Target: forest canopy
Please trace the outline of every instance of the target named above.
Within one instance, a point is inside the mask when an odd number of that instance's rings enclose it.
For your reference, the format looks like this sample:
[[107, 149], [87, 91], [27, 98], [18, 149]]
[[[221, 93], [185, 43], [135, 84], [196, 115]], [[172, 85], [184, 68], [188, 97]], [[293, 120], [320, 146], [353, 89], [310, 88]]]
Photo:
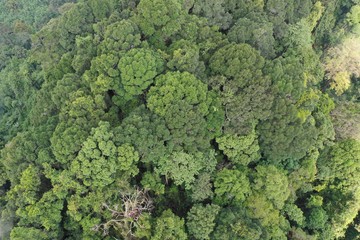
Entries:
[[253, 0], [44, 0], [40, 1], [0, 0], [0, 239], [74, 239], [222, 240], [329, 240], [336, 239], [357, 240], [360, 236], [360, 0]]

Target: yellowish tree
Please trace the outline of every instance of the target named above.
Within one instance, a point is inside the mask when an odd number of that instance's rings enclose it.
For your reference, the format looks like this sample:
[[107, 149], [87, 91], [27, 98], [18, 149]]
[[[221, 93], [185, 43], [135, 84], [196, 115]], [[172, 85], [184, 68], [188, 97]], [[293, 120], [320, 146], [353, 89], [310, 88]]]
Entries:
[[332, 48], [328, 49], [325, 60], [325, 64], [326, 76], [330, 83], [331, 89], [335, 90], [336, 94], [340, 95], [350, 87], [351, 81], [351, 76], [360, 77], [360, 38], [352, 36], [347, 38], [340, 44]]

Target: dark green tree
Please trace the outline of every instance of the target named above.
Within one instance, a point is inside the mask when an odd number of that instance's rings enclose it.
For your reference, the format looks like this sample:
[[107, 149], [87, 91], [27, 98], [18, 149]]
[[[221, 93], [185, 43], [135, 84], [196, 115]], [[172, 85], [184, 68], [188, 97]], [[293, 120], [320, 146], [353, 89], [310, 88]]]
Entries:
[[221, 48], [213, 55], [210, 61], [210, 68], [214, 75], [222, 75], [226, 78], [220, 77], [216, 77], [212, 79], [210, 84], [219, 89], [221, 95], [223, 100], [222, 104], [224, 105], [226, 119], [224, 123], [225, 132], [239, 134], [248, 134], [254, 123], [258, 120], [266, 119], [270, 114], [270, 108], [272, 103], [273, 97], [270, 92], [271, 79], [262, 72], [265, 65], [265, 61], [256, 50], [247, 44], [236, 44], [232, 43]]
[[184, 240], [188, 238], [186, 233], [185, 231], [185, 227], [184, 220], [174, 214], [173, 214], [171, 210], [165, 210], [156, 220], [156, 222], [154, 228], [153, 227], [154, 232], [151, 238], [149, 239], [156, 240], [164, 239], [175, 240]]
[[213, 230], [215, 226], [215, 219], [220, 210], [220, 207], [216, 205], [206, 205], [204, 206], [200, 204], [197, 204], [192, 207], [188, 213], [187, 218], [187, 223], [186, 223], [189, 233], [196, 239], [210, 239], [210, 235]]

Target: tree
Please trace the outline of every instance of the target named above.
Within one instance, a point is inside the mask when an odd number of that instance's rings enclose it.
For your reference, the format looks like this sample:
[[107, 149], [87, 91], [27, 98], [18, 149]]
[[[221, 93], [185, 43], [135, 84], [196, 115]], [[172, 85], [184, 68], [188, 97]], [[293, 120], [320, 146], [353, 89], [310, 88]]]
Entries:
[[192, 184], [195, 180], [195, 175], [199, 174], [201, 170], [206, 169], [206, 172], [212, 172], [216, 165], [216, 160], [213, 153], [206, 155], [199, 152], [192, 154], [188, 154], [184, 152], [174, 152], [169, 156], [165, 156], [159, 159], [157, 163], [157, 167], [155, 171], [172, 179], [176, 185], [180, 185], [184, 184], [186, 189], [191, 189]]
[[41, 63], [42, 66], [45, 71], [51, 70], [56, 63], [60, 60], [61, 56], [74, 47], [76, 37], [92, 33], [92, 25], [94, 21], [93, 15], [90, 7], [85, 3], [82, 2], [77, 4], [68, 4], [68, 9], [59, 18], [53, 19], [46, 24], [42, 29], [33, 36], [32, 40], [33, 50], [32, 48], [31, 58], [36, 60]]
[[224, 240], [229, 239], [236, 239], [255, 240], [262, 239], [261, 237], [263, 232], [257, 220], [254, 220], [248, 217], [243, 209], [234, 207], [222, 208], [217, 218], [217, 223], [215, 227], [214, 231], [211, 236], [213, 240], [214, 239]]
[[277, 209], [282, 209], [284, 205], [285, 201], [286, 201], [290, 194], [287, 177], [284, 171], [280, 170], [274, 166], [271, 165], [265, 166], [260, 165], [256, 167], [256, 172], [254, 175], [254, 182], [252, 186], [252, 190], [260, 194], [262, 194], [269, 200], [270, 200]]
[[290, 173], [288, 178], [289, 182], [289, 186], [292, 191], [297, 191], [298, 189], [303, 192], [309, 191], [312, 187], [311, 183], [316, 179], [317, 169], [316, 163], [319, 156], [319, 151], [317, 150], [312, 150], [314, 151], [310, 151], [306, 157], [301, 160], [300, 165], [297, 169]]
[[[1, 114], [0, 119], [0, 130], [1, 134], [0, 141], [8, 141], [18, 133], [21, 131], [25, 120], [31, 108], [31, 104], [33, 96], [37, 90], [37, 86], [41, 83], [37, 76], [38, 70], [29, 63], [23, 60], [13, 58], [13, 60], [7, 62], [7, 66], [0, 73], [1, 82], [0, 87], [0, 110]], [[4, 146], [4, 143], [0, 144]]]
[[203, 116], [207, 115], [209, 110], [208, 111], [209, 100], [207, 96], [207, 92], [206, 85], [192, 75], [186, 72], [182, 73], [178, 72], [171, 72], [160, 76], [156, 79], [155, 86], [149, 90], [148, 99], [148, 103], [147, 105], [150, 110], [165, 118], [169, 123], [170, 121], [169, 117], [167, 117], [167, 113], [171, 111], [171, 107], [175, 105], [176, 101], [183, 99], [185, 104], [194, 105], [194, 110]]
[[[71, 162], [70, 170], [77, 178], [82, 180], [83, 184], [93, 189], [100, 187], [101, 188], [114, 182], [115, 176], [128, 177], [135, 176], [138, 172], [136, 164], [139, 159], [138, 154], [131, 145], [127, 144], [116, 146], [113, 141], [114, 136], [110, 131], [110, 124], [107, 122], [99, 122], [99, 126], [92, 129], [91, 134], [82, 145], [82, 147], [78, 154], [76, 159]], [[123, 174], [119, 175], [120, 170]]]
[[273, 34], [273, 25], [264, 14], [252, 13], [243, 18], [239, 18], [229, 31], [227, 35], [228, 39], [232, 42], [239, 43], [246, 43], [250, 45], [259, 51], [264, 57], [271, 58], [275, 56], [275, 40]]
[[153, 229], [154, 231], [152, 237], [149, 239], [156, 240], [164, 239], [175, 240], [183, 240], [187, 239], [187, 235], [185, 232], [184, 220], [177, 216], [172, 213], [172, 211], [168, 209], [163, 212], [156, 220], [156, 221], [155, 225]]
[[324, 228], [326, 222], [328, 218], [328, 217], [325, 210], [323, 208], [319, 207], [311, 209], [311, 210], [307, 218], [307, 227], [311, 229], [316, 229], [320, 230], [320, 229]]
[[140, 161], [144, 163], [150, 163], [157, 159], [159, 159], [173, 150], [170, 143], [171, 139], [169, 131], [164, 120], [148, 110], [143, 104], [134, 110], [124, 119], [119, 127], [114, 128], [115, 142], [116, 145], [126, 144], [131, 144], [139, 154]]
[[49, 236], [57, 238], [61, 236], [63, 229], [61, 226], [62, 217], [61, 213], [63, 209], [63, 200], [57, 198], [54, 194], [52, 190], [44, 193], [39, 201], [23, 208], [18, 208], [16, 213], [20, 218], [18, 225], [19, 227], [30, 226], [38, 226], [46, 231]]
[[96, 126], [98, 122], [102, 119], [106, 120], [107, 115], [104, 112], [106, 104], [105, 104], [103, 96], [99, 95], [93, 96], [87, 95], [87, 92], [83, 90], [79, 90], [71, 94], [67, 102], [59, 115], [59, 122], [54, 131], [50, 140], [54, 154], [57, 160], [63, 164], [68, 163], [74, 158], [80, 149], [82, 144], [91, 131], [91, 128]]
[[297, 225], [301, 227], [304, 225], [305, 219], [304, 215], [302, 211], [297, 205], [293, 204], [286, 204], [284, 207], [284, 212], [285, 210], [287, 217], [288, 215], [289, 220], [296, 222]]
[[165, 190], [165, 186], [162, 182], [162, 180], [158, 174], [154, 174], [151, 172], [144, 172], [143, 175], [141, 182], [141, 183], [145, 190], [150, 190], [154, 192], [158, 195], [163, 194], [164, 194]]
[[339, 103], [331, 113], [332, 120], [336, 134], [336, 138], [340, 140], [350, 139], [354, 139], [360, 141], [360, 131], [359, 133], [360, 125], [359, 121], [360, 117], [360, 111], [359, 104], [353, 102], [347, 101], [343, 101]]
[[350, 187], [352, 188], [357, 178], [358, 170], [360, 166], [360, 143], [355, 140], [350, 139], [348, 140], [344, 140], [339, 142], [335, 145], [323, 152], [322, 156], [320, 157], [318, 162], [319, 174], [319, 178], [322, 179], [327, 180], [334, 183], [340, 180], [342, 181], [341, 185]]
[[254, 12], [258, 12], [263, 10], [264, 6], [264, 1], [262, 0], [251, 1], [251, 2], [244, 0], [239, 1], [237, 0], [225, 0], [225, 8], [227, 12], [230, 12], [234, 20], [236, 20], [249, 14]]
[[59, 110], [63, 106], [64, 106], [66, 102], [69, 98], [72, 93], [76, 92], [79, 88], [83, 87], [83, 84], [80, 77], [76, 74], [70, 73], [66, 74], [65, 74], [61, 80], [57, 82], [52, 92], [51, 97], [52, 100]]
[[119, 60], [119, 56], [110, 53], [108, 54], [103, 54], [92, 59], [91, 64], [91, 68], [83, 74], [83, 78], [94, 94], [102, 94], [109, 90], [115, 90], [120, 91], [120, 72], [118, 68], [117, 68]]
[[199, 76], [203, 76], [205, 68], [204, 63], [200, 61], [199, 50], [198, 46], [192, 42], [183, 39], [175, 42], [171, 45], [169, 50], [172, 56], [170, 60], [167, 63], [168, 68], [172, 70], [186, 71], [193, 74], [198, 77]]
[[30, 164], [21, 174], [20, 182], [16, 185], [7, 193], [7, 197], [8, 201], [13, 201], [18, 208], [24, 208], [29, 205], [35, 204], [38, 199], [39, 201], [39, 196], [41, 182], [40, 177], [40, 172], [37, 168]]
[[217, 1], [212, 0], [214, 1], [195, 0], [194, 4], [192, 8], [192, 13], [207, 18], [210, 25], [215, 25], [219, 27], [221, 29], [228, 29], [232, 21], [232, 17], [230, 13], [225, 10], [226, 5], [225, 0]]
[[210, 235], [213, 230], [215, 226], [215, 219], [220, 210], [220, 207], [216, 205], [209, 205], [209, 204], [205, 206], [198, 204], [192, 207], [188, 213], [187, 218], [187, 222], [186, 224], [190, 235], [194, 236], [195, 239], [210, 239]]
[[359, 50], [360, 46], [358, 37], [351, 36], [346, 38], [342, 43], [334, 47], [328, 49], [325, 60], [326, 77], [330, 82], [330, 88], [335, 90], [336, 94], [340, 95], [350, 87], [350, 80], [351, 76], [360, 77], [360, 64], [359, 66], [360, 58]]
[[284, 217], [280, 215], [280, 211], [276, 209], [272, 203], [265, 197], [267, 196], [260, 193], [253, 193], [246, 199], [245, 203], [247, 215], [249, 218], [257, 220], [262, 230], [262, 236], [264, 236], [264, 239], [286, 239], [286, 234], [290, 228], [289, 224]]
[[247, 44], [236, 44], [232, 43], [225, 46], [219, 49], [213, 56], [210, 62], [210, 67], [214, 75], [221, 74], [229, 78], [233, 78], [232, 85], [230, 86], [234, 87], [233, 91], [243, 88], [250, 84], [251, 80], [259, 80], [262, 76], [262, 68], [264, 67], [265, 61], [259, 54], [257, 51]]
[[287, 163], [297, 161], [305, 156], [310, 147], [314, 146], [318, 133], [318, 132], [315, 126], [315, 122], [312, 115], [310, 114], [304, 117], [305, 121], [304, 123], [297, 115], [299, 110], [293, 105], [292, 105], [288, 99], [278, 99], [275, 103], [274, 107], [275, 109], [271, 118], [259, 125], [259, 129], [260, 135], [259, 140], [260, 146], [268, 162], [277, 165], [284, 165]]
[[151, 87], [147, 96], [147, 107], [152, 111], [164, 119], [172, 137], [172, 142], [177, 148], [177, 150], [193, 151], [200, 150], [205, 150], [209, 145], [212, 135], [217, 132], [220, 127], [220, 121], [214, 126], [207, 126], [206, 119], [215, 117], [220, 119], [222, 112], [215, 107], [210, 106], [216, 101], [216, 95], [210, 94], [206, 85], [199, 80], [193, 75], [187, 72], [171, 72], [158, 76], [155, 80], [155, 85]]
[[103, 29], [98, 26], [97, 33], [102, 40], [99, 44], [98, 50], [100, 54], [122, 54], [131, 49], [138, 47], [142, 44], [140, 32], [138, 26], [133, 22], [124, 18], [123, 20], [114, 22], [115, 23], [108, 24], [104, 26], [105, 30], [101, 31]]
[[71, 63], [71, 66], [80, 77], [86, 70], [90, 69], [92, 57], [96, 56], [96, 48], [95, 41], [93, 37], [89, 35], [89, 36], [84, 37], [80, 37], [80, 36], [75, 39], [76, 51], [75, 49], [76, 52]]
[[319, 60], [319, 56], [312, 50], [302, 49], [302, 53], [292, 50], [286, 53], [283, 57], [276, 60], [266, 70], [274, 82], [273, 87], [274, 94], [278, 96], [272, 107], [272, 114], [267, 120], [258, 125], [260, 147], [268, 160], [277, 162], [277, 164], [286, 159], [294, 162], [304, 157], [309, 149], [314, 145], [321, 148], [334, 137], [330, 120], [328, 111], [334, 104], [328, 96], [321, 93], [317, 90], [313, 90], [314, 86], [323, 78], [323, 73]]
[[49, 238], [48, 234], [45, 232], [39, 229], [27, 227], [15, 227], [11, 232], [10, 237], [15, 240], [28, 239], [34, 239], [45, 240]]
[[149, 42], [155, 46], [159, 48], [164, 48], [166, 42], [178, 32], [181, 28], [181, 26], [185, 20], [185, 12], [182, 6], [180, 1], [176, 0], [167, 1], [161, 0], [157, 0], [153, 1], [149, 0], [143, 0], [138, 4], [137, 9], [137, 13], [134, 17], [134, 21], [138, 24], [145, 36], [149, 38]]
[[121, 83], [123, 87], [118, 93], [125, 100], [130, 99], [135, 95], [139, 95], [152, 83], [154, 78], [163, 71], [163, 61], [159, 55], [155, 52], [150, 50], [144, 49], [131, 49], [121, 58], [118, 64], [118, 67], [120, 71]]
[[225, 155], [229, 158], [229, 160], [235, 164], [247, 166], [250, 162], [254, 162], [260, 159], [260, 154], [259, 152], [260, 148], [258, 144], [257, 137], [254, 129], [249, 135], [241, 136], [226, 134], [220, 137], [216, 138], [216, 141], [219, 145], [219, 149], [223, 151]]
[[49, 136], [54, 129], [54, 123], [49, 119], [48, 125], [29, 128], [28, 127], [28, 131], [17, 134], [17, 136], [10, 140], [6, 146], [2, 149], [1, 154], [1, 164], [3, 165], [6, 175], [7, 179], [10, 180], [13, 185], [15, 185], [19, 183], [22, 172], [30, 165], [39, 166], [46, 161], [50, 163], [54, 161], [54, 159], [45, 157], [52, 151], [49, 148], [50, 144], [49, 140], [50, 136]]
[[326, 5], [323, 15], [319, 21], [314, 33], [315, 41], [316, 45], [320, 47], [320, 48], [324, 48], [330, 44], [332, 44], [337, 41], [338, 36], [329, 33], [335, 29], [336, 25], [336, 23], [339, 19], [340, 14], [341, 10], [341, 2], [331, 1]]
[[211, 182], [210, 183], [211, 177], [209, 173], [200, 173], [196, 179], [195, 180], [191, 187], [191, 199], [195, 202], [200, 202], [210, 198], [211, 200], [213, 197], [214, 193], [212, 190], [213, 186]]
[[[353, 220], [356, 216], [359, 209], [358, 203], [360, 198], [359, 186], [358, 181], [359, 177], [360, 157], [360, 142], [350, 139], [337, 142], [335, 145], [323, 152], [319, 159], [317, 164], [319, 169], [318, 177], [325, 185], [320, 193], [324, 198], [325, 205], [324, 207], [331, 223], [331, 229], [335, 237], [339, 237], [343, 236], [347, 227]], [[315, 211], [316, 215], [325, 216]]]
[[[214, 53], [220, 48], [224, 46], [229, 43], [227, 36], [219, 32], [217, 27], [213, 26], [207, 26], [205, 19], [196, 18], [191, 22], [187, 22], [189, 26], [185, 25], [184, 29], [185, 31], [182, 37], [190, 40], [194, 37], [196, 42], [199, 47], [199, 52], [200, 60], [204, 61], [204, 62], [208, 67], [208, 62]], [[188, 35], [190, 34], [186, 29], [191, 26], [194, 26], [190, 29], [196, 29], [196, 36], [192, 37], [194, 34], [190, 35], [191, 39]], [[194, 25], [194, 20], [198, 24]], [[189, 15], [192, 16], [194, 15]]]
[[346, 20], [348, 24], [352, 29], [352, 33], [357, 34], [359, 34], [360, 32], [360, 19], [359, 15], [360, 11], [360, 6], [358, 3], [357, 5], [353, 5], [350, 10], [346, 15]]
[[222, 105], [224, 104], [226, 120], [224, 124], [226, 133], [248, 134], [255, 121], [266, 119], [270, 114], [270, 109], [273, 98], [269, 91], [270, 79], [264, 75], [263, 70], [265, 61], [256, 50], [247, 44], [235, 44], [231, 43], [221, 48], [214, 54], [210, 60], [210, 67], [213, 75], [222, 75], [227, 78], [219, 77], [211, 78], [211, 84], [218, 89], [223, 99]]
[[215, 197], [214, 202], [220, 205], [233, 204], [239, 204], [244, 201], [250, 192], [250, 184], [249, 180], [245, 171], [224, 169], [217, 173], [214, 183], [215, 191]]

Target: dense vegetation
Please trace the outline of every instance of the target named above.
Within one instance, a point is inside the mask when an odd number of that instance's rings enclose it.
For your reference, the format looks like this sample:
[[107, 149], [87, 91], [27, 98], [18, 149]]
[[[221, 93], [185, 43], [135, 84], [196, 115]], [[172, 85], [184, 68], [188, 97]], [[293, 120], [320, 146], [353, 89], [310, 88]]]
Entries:
[[126, 239], [177, 240], [188, 239], [301, 240], [360, 239], [360, 37], [360, 0], [138, 0], [0, 0], [0, 208], [1, 214], [0, 239]]

